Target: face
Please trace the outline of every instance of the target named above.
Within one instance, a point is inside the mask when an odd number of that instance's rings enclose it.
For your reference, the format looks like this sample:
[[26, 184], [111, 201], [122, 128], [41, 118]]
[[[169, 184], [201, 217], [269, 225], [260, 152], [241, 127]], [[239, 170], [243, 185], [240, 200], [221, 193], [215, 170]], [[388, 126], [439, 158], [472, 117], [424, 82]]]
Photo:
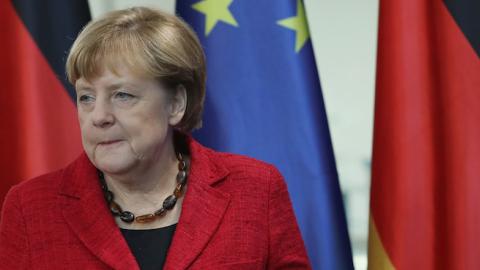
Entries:
[[89, 158], [97, 168], [107, 173], [116, 174], [126, 173], [140, 166], [156, 161], [172, 142], [169, 138], [173, 126], [179, 122], [183, 116], [184, 110], [184, 100], [181, 100], [181, 95], [171, 95], [155, 79], [138, 77], [125, 68], [119, 68], [116, 73], [106, 70], [97, 77], [89, 81], [83, 78], [78, 79], [76, 84], [78, 116], [81, 129], [83, 146]]

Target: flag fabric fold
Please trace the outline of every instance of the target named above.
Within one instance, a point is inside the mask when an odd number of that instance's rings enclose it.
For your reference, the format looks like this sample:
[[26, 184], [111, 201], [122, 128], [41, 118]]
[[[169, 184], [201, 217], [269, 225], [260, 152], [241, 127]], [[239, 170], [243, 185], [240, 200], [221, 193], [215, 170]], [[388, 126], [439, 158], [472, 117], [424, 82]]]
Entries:
[[91, 20], [87, 1], [83, 0], [66, 1], [56, 0], [40, 1], [18, 0], [8, 1], [0, 1], [0, 60], [0, 80], [2, 84], [2, 97], [0, 101], [0, 114], [3, 120], [0, 135], [0, 180], [0, 206], [4, 197], [11, 186], [21, 181], [62, 167], [75, 158], [81, 151], [80, 133], [76, 118], [76, 110], [73, 99], [73, 88], [67, 84], [64, 66], [65, 60], [69, 49], [81, 27]]
[[185, 0], [177, 2], [177, 11], [196, 31], [206, 51], [208, 75], [206, 104], [202, 129], [194, 134], [201, 142], [218, 150], [245, 154], [272, 163], [278, 167], [286, 179], [293, 205], [312, 265], [316, 269], [352, 269], [353, 265], [342, 200], [324, 106], [303, 4], [300, 0], [277, 1], [273, 5], [271, 1], [241, 0]]
[[370, 231], [369, 242], [369, 269], [480, 269], [480, 258], [477, 253], [480, 248], [480, 142], [480, 63], [480, 2], [468, 0], [414, 0], [390, 1], [380, 0], [380, 7], [373, 155], [372, 170]]

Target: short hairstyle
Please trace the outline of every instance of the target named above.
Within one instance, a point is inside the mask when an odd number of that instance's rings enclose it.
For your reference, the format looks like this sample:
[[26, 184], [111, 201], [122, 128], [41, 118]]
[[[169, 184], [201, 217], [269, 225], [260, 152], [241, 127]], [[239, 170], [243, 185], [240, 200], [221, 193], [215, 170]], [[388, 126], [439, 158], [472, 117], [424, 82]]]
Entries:
[[171, 91], [175, 91], [179, 85], [184, 85], [187, 95], [187, 103], [185, 115], [175, 128], [183, 132], [188, 133], [201, 126], [203, 106], [205, 95], [206, 66], [204, 52], [197, 37], [193, 31], [184, 21], [177, 17], [158, 10], [142, 7], [135, 7], [127, 9], [109, 12], [102, 17], [88, 23], [78, 36], [71, 48], [67, 59], [66, 68], [68, 80], [74, 85], [79, 78], [92, 79], [100, 74], [105, 68], [115, 73], [115, 67], [119, 62], [126, 65], [132, 72], [156, 79]]

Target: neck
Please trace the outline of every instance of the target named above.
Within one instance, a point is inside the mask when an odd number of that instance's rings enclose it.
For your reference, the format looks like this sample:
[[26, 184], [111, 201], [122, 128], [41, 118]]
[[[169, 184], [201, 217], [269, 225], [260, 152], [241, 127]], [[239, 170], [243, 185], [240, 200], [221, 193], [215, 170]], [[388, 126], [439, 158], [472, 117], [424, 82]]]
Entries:
[[109, 189], [115, 194], [115, 200], [125, 209], [135, 212], [141, 211], [156, 210], [167, 196], [172, 193], [176, 185], [176, 176], [178, 172], [178, 162], [174, 148], [172, 135], [169, 135], [164, 146], [155, 156], [150, 162], [146, 162], [135, 169], [127, 173], [119, 175], [105, 174], [105, 180]]

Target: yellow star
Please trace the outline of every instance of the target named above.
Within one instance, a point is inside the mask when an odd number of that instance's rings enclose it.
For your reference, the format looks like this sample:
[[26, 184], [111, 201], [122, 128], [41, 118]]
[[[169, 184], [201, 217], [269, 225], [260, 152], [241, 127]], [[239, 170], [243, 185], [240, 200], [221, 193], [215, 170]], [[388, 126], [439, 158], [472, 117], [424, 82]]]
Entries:
[[301, 0], [297, 0], [297, 15], [293, 17], [286, 18], [277, 22], [278, 24], [287, 28], [295, 31], [296, 33], [295, 52], [299, 52], [303, 47], [310, 35], [307, 23], [306, 16], [303, 4]]
[[233, 0], [203, 0], [192, 5], [193, 9], [205, 14], [206, 18], [205, 31], [205, 35], [208, 36], [208, 35], [219, 21], [222, 21], [226, 23], [230, 24], [234, 26], [238, 26], [237, 22], [231, 13], [228, 8]]

